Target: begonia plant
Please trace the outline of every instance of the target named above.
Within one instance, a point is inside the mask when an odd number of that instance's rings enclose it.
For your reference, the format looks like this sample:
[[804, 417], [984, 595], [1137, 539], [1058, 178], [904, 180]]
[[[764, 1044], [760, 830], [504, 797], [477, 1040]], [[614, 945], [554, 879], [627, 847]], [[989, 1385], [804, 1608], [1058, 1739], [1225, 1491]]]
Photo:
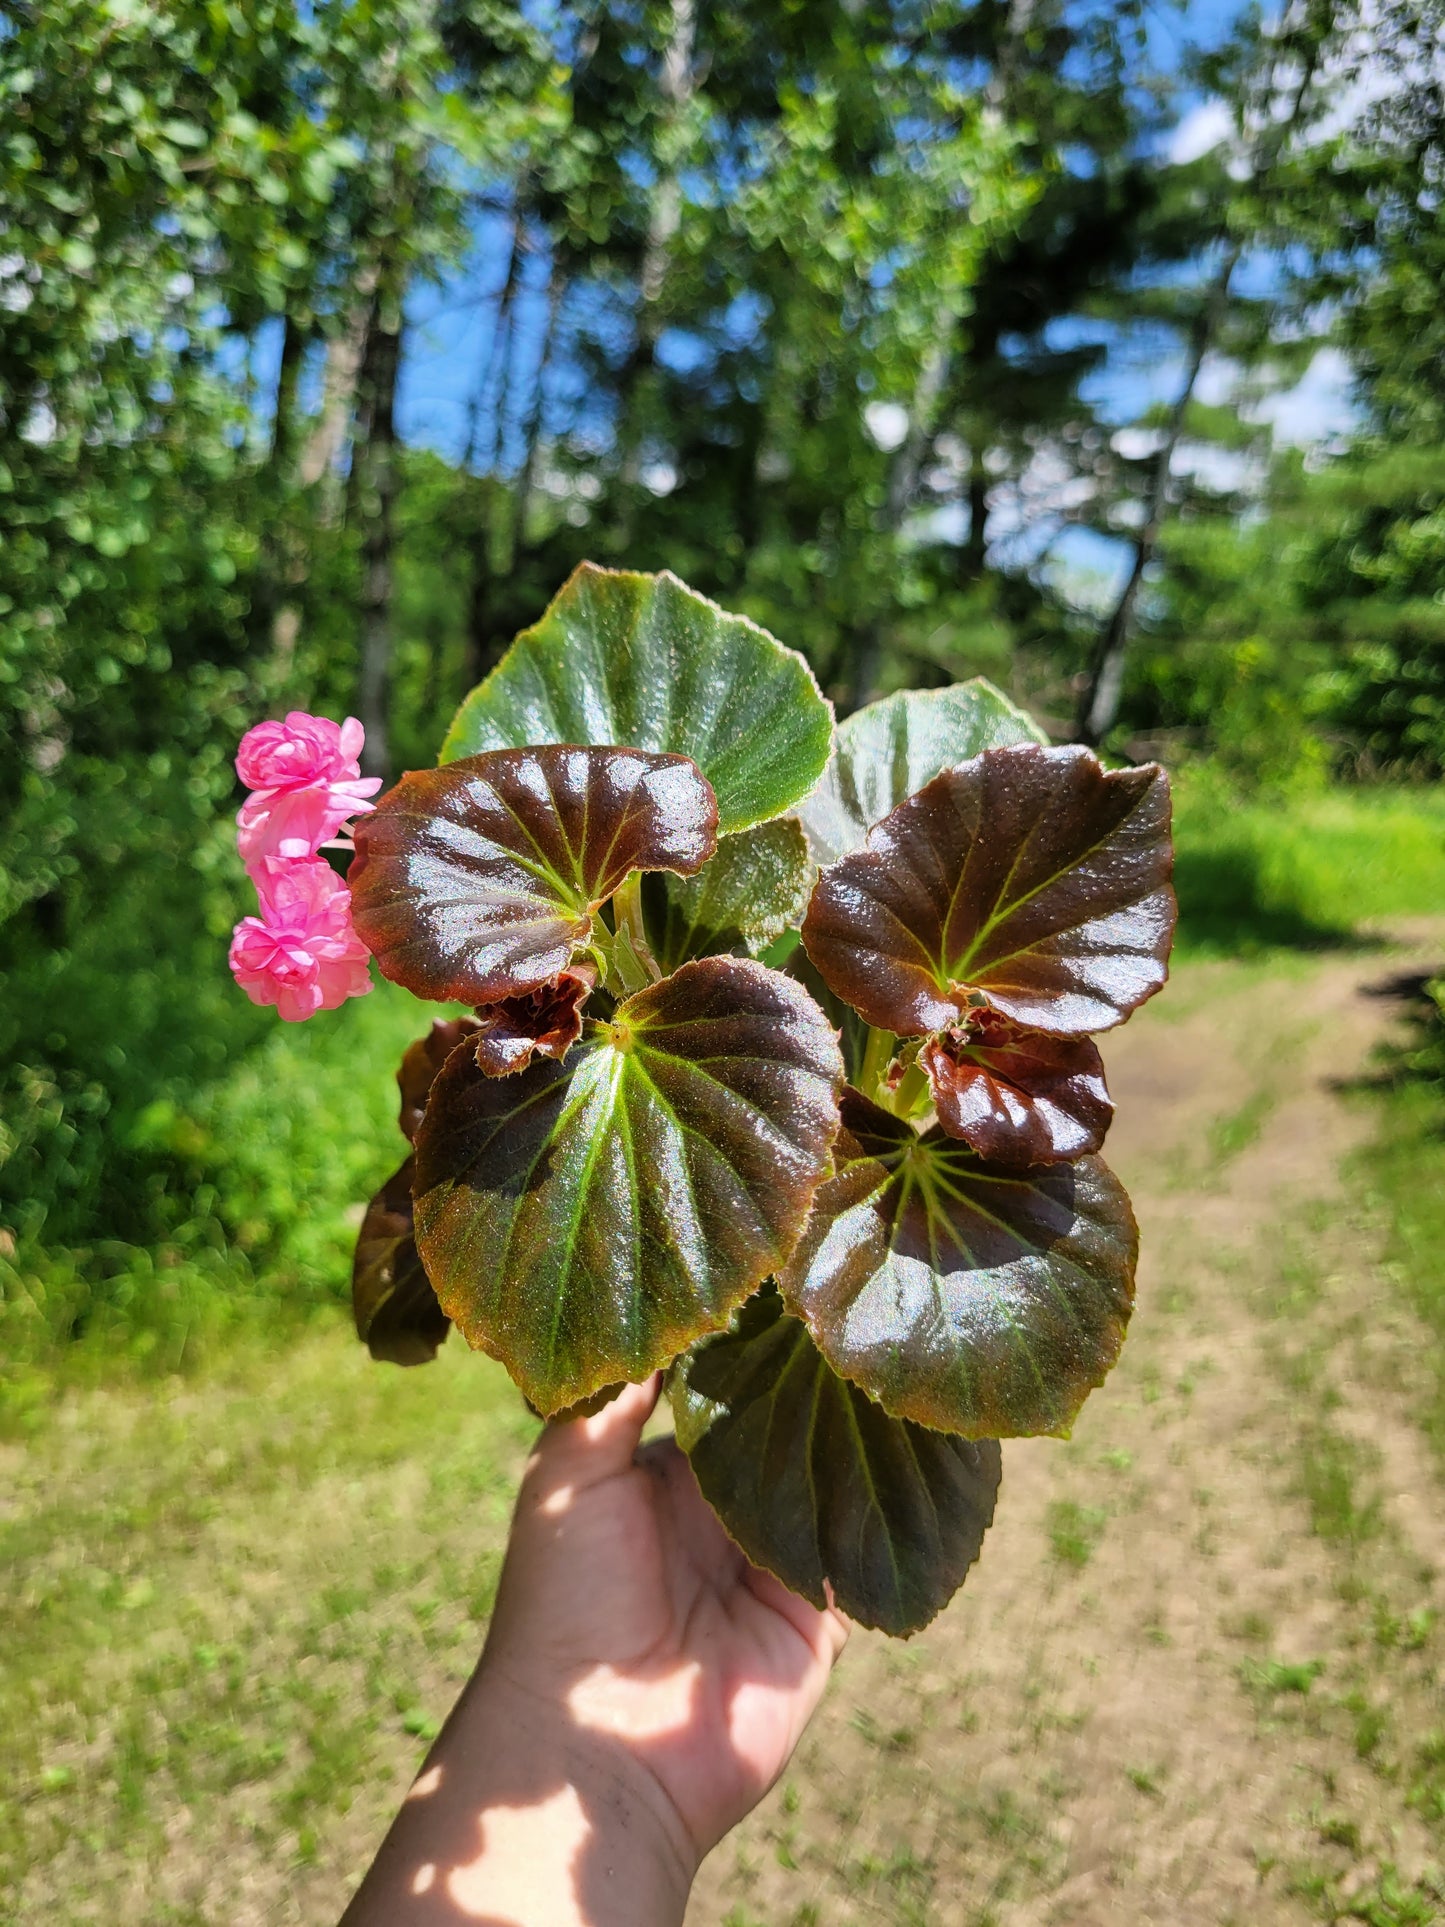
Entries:
[[[445, 1011], [405, 1054], [398, 1075], [406, 1155], [366, 1208], [353, 1267], [356, 1327], [376, 1357], [407, 1365], [431, 1359], [451, 1328], [500, 1361], [539, 1415], [586, 1413], [659, 1369], [701, 1490], [743, 1552], [805, 1597], [898, 1635], [925, 1625], [963, 1581], [995, 1511], [1002, 1437], [1065, 1432], [1118, 1357], [1131, 1307], [1138, 1237], [1126, 1193], [1098, 1155], [1113, 1113], [1094, 1034], [1115, 1027], [1163, 983], [1174, 921], [1168, 781], [1157, 765], [1109, 770], [1087, 749], [1053, 747], [1026, 715], [983, 680], [876, 701], [836, 726], [803, 658], [673, 578], [582, 567], [456, 714], [436, 769], [411, 772], [375, 801], [357, 766], [359, 730], [296, 714], [250, 732], [237, 767], [255, 793], [241, 812], [241, 839], [262, 912], [239, 925], [232, 963], [248, 994], [300, 1018], [367, 987], [357, 959]], [[350, 823], [356, 851], [344, 886], [319, 851]]]

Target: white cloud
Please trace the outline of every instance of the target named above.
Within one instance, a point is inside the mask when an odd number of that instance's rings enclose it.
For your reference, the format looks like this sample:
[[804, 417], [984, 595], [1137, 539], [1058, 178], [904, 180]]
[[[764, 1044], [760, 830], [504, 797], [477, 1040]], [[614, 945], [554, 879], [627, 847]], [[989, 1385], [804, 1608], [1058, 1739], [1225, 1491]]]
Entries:
[[1226, 102], [1216, 97], [1208, 97], [1189, 110], [1173, 130], [1166, 148], [1166, 158], [1172, 164], [1179, 165], [1194, 161], [1235, 135], [1234, 118]]

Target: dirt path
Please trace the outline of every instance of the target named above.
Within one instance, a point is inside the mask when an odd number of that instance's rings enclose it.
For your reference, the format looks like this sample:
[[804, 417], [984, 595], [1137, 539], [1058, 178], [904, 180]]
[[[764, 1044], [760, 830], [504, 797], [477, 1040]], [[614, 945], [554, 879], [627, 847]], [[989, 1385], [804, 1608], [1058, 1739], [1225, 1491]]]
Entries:
[[1342, 1196], [1340, 1171], [1371, 1120], [1336, 1087], [1360, 1073], [1397, 1007], [1368, 991], [1414, 963], [1439, 963], [1439, 931], [1417, 930], [1407, 945], [1273, 968], [1196, 965], [1113, 1041], [1106, 1055], [1120, 1112], [1108, 1155], [1133, 1192], [1145, 1237], [1136, 1319], [1121, 1367], [1088, 1405], [1073, 1439], [1007, 1445], [1000, 1511], [980, 1567], [946, 1615], [910, 1645], [860, 1635], [788, 1781], [703, 1870], [688, 1927], [840, 1927], [884, 1920], [916, 1927], [1140, 1927], [1354, 1918], [1412, 1927], [1445, 1916], [1433, 1886], [1445, 1845], [1445, 1801], [1414, 1798], [1411, 1768], [1445, 1719], [1440, 1650], [1442, 1486], [1408, 1418], [1409, 1357], [1418, 1337], [1372, 1263], [1379, 1237]]

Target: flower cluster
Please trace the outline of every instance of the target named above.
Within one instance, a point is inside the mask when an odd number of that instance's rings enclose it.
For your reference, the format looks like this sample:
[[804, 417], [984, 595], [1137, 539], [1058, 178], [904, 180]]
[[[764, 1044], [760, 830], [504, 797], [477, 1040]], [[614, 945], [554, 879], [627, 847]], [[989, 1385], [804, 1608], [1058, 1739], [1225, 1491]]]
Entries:
[[258, 893], [260, 915], [245, 917], [235, 928], [228, 961], [237, 981], [256, 1005], [274, 1005], [284, 1021], [300, 1021], [370, 990], [369, 954], [353, 929], [349, 889], [317, 852], [357, 816], [374, 808], [369, 799], [381, 786], [381, 778], [362, 778], [358, 760], [364, 737], [361, 723], [350, 717], [342, 724], [294, 710], [281, 722], [269, 721], [251, 728], [242, 739], [236, 761], [237, 773], [252, 792], [238, 814], [238, 848]]

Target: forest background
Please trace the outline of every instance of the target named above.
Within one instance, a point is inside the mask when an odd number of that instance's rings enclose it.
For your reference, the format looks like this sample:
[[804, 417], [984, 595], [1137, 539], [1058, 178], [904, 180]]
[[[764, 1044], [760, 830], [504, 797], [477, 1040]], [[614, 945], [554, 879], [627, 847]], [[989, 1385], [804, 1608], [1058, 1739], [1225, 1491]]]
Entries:
[[1166, 759], [1181, 775], [1185, 944], [1307, 941], [1355, 913], [1274, 873], [1281, 813], [1336, 795], [1424, 813], [1445, 756], [1445, 237], [1439, 217], [1445, 125], [1439, 0], [1303, 1], [1268, 19], [1233, 6], [942, 0], [612, 0], [566, 7], [487, 0], [6, 1], [0, 32], [0, 1336], [11, 1368], [85, 1337], [172, 1365], [211, 1330], [338, 1301], [357, 1209], [386, 1154], [387, 1063], [415, 1023], [388, 990], [299, 1034], [245, 1003], [224, 971], [228, 929], [247, 904], [231, 837], [234, 744], [249, 723], [293, 705], [363, 719], [375, 772], [430, 762], [453, 706], [582, 560], [675, 572], [805, 652], [841, 714], [876, 693], [988, 674], [1065, 739]]

